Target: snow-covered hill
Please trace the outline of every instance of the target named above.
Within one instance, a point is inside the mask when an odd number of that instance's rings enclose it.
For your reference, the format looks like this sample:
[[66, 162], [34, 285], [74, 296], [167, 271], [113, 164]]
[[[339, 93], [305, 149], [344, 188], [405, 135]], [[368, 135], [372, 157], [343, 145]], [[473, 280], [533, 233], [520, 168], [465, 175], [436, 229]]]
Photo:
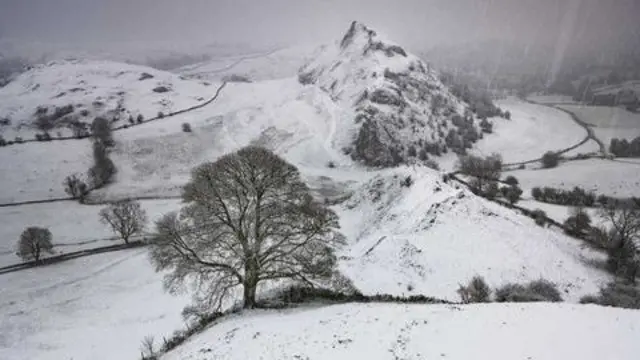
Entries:
[[257, 311], [226, 319], [161, 358], [165, 360], [263, 359], [268, 360], [293, 359], [330, 359], [341, 360], [364, 359], [372, 360], [401, 359], [495, 360], [518, 359], [552, 360], [565, 359], [596, 360], [606, 359], [627, 360], [636, 359], [640, 349], [640, 344], [636, 340], [639, 334], [640, 313], [634, 311], [587, 306], [538, 304], [491, 304], [459, 307], [440, 305], [349, 304], [325, 307], [272, 312]]
[[[312, 62], [300, 69], [299, 77], [300, 83], [315, 85], [330, 95], [346, 112], [340, 120], [339, 142], [348, 144], [343, 150], [353, 158], [374, 166], [387, 166], [418, 159], [420, 151], [439, 155], [445, 148], [445, 137], [449, 129], [454, 128], [452, 120], [456, 115], [462, 119], [466, 106], [442, 84], [436, 71], [417, 57], [408, 53], [401, 47], [379, 35], [361, 23], [354, 22], [339, 43], [323, 47]], [[471, 116], [469, 126], [474, 127]]]
[[[478, 197], [459, 185], [443, 183], [438, 173], [426, 168], [399, 168], [381, 172], [355, 190], [351, 198], [339, 207], [342, 230], [351, 244], [343, 254], [342, 270], [360, 290], [368, 294], [385, 293], [400, 295], [425, 294], [454, 301], [460, 300], [456, 291], [460, 283], [464, 283], [476, 275], [482, 275], [493, 288], [512, 282], [521, 283], [543, 278], [555, 282], [563, 293], [565, 300], [577, 302], [581, 296], [596, 292], [610, 277], [587, 264], [603, 257], [599, 253], [583, 247], [580, 241], [568, 237], [561, 233], [535, 225], [533, 220], [501, 206]], [[412, 186], [405, 185], [409, 178]]]
[[0, 89], [0, 119], [7, 119], [0, 126], [0, 131], [6, 140], [13, 140], [17, 135], [24, 139], [33, 138], [34, 133], [48, 131], [54, 138], [59, 131], [64, 137], [72, 135], [74, 129], [84, 129], [96, 117], [101, 116], [113, 121], [115, 126], [127, 125], [132, 120], [137, 121], [139, 114], [145, 119], [156, 117], [161, 112], [166, 113], [187, 108], [203, 102], [214, 94], [217, 87], [193, 80], [185, 80], [174, 74], [146, 67], [106, 61], [73, 60], [75, 61], [56, 61], [35, 67], [19, 76], [8, 85]]

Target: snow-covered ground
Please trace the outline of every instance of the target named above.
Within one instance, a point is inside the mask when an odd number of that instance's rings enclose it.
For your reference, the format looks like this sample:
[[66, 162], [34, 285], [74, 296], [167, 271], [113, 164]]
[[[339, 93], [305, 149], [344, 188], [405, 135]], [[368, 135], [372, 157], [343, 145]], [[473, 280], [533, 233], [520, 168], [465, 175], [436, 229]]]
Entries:
[[561, 163], [558, 167], [550, 169], [520, 170], [509, 171], [507, 175], [513, 175], [519, 180], [522, 187], [528, 189], [546, 186], [568, 189], [578, 186], [590, 191], [600, 194], [617, 197], [640, 196], [640, 163], [612, 161], [601, 159], [588, 159]]
[[583, 121], [593, 126], [595, 134], [607, 147], [612, 138], [616, 138], [632, 140], [634, 138], [640, 136], [640, 114], [630, 112], [623, 108], [619, 107], [593, 106], [583, 105], [558, 105], [562, 108], [572, 112]]
[[526, 98], [531, 101], [543, 104], [572, 104], [576, 103], [571, 96], [563, 95], [531, 95]]
[[460, 360], [476, 359], [497, 360], [525, 359], [548, 360], [567, 359], [598, 360], [605, 359], [628, 360], [636, 359], [640, 350], [640, 342], [636, 341], [640, 334], [640, 312], [592, 306], [537, 304], [493, 304], [464, 306], [369, 304], [364, 305], [348, 304], [323, 307], [272, 312], [257, 311], [223, 320], [163, 357], [163, 360], [263, 359], [268, 360], [293, 359], [331, 359], [340, 360], [363, 359], [437, 359]]
[[[544, 278], [556, 283], [567, 301], [576, 301], [583, 295], [596, 292], [600, 286], [610, 279], [608, 275], [590, 267], [587, 263], [602, 259], [602, 254], [582, 248], [582, 242], [556, 231], [536, 226], [531, 219], [499, 205], [475, 196], [465, 189], [441, 182], [438, 174], [428, 169], [402, 169], [384, 171], [355, 190], [353, 196], [338, 208], [343, 232], [350, 244], [341, 255], [344, 260], [340, 269], [366, 294], [385, 293], [401, 295], [424, 294], [450, 300], [458, 300], [457, 286], [477, 275], [483, 276], [492, 287], [511, 282], [524, 282]], [[411, 187], [404, 187], [400, 184], [409, 175], [414, 182]]]
[[583, 140], [587, 135], [586, 131], [572, 120], [569, 115], [561, 111], [542, 105], [537, 105], [525, 102], [516, 98], [509, 98], [497, 101], [499, 107], [511, 113], [511, 121], [500, 118], [492, 119], [494, 134], [485, 134], [483, 139], [478, 142], [474, 148], [473, 152], [484, 155], [488, 155], [495, 152], [501, 154], [505, 163], [511, 163], [539, 159], [546, 151], [558, 151], [576, 144]]
[[[0, 118], [10, 120], [12, 124], [0, 127], [0, 131], [6, 140], [12, 140], [17, 136], [27, 139], [34, 139], [34, 134], [41, 131], [36, 128], [35, 122], [38, 117], [51, 116], [59, 109], [71, 105], [71, 113], [56, 117], [53, 129], [49, 131], [54, 138], [59, 131], [62, 136], [71, 136], [70, 123], [74, 121], [89, 123], [97, 116], [104, 116], [110, 120], [116, 119], [115, 125], [129, 124], [129, 117], [137, 118], [140, 114], [146, 119], [153, 118], [160, 112], [167, 113], [191, 107], [211, 98], [217, 89], [217, 84], [210, 84], [184, 79], [177, 75], [146, 67], [106, 61], [73, 60], [75, 61], [58, 61], [38, 66], [20, 75], [8, 85], [0, 89]], [[39, 106], [48, 109], [45, 113], [37, 115]], [[165, 92], [158, 92], [160, 87], [166, 88]]]
[[309, 60], [316, 50], [316, 46], [296, 46], [266, 51], [262, 53], [223, 58], [217, 58], [201, 63], [191, 65], [176, 69], [176, 72], [190, 78], [212, 81], [221, 81], [231, 75], [239, 75], [244, 76], [253, 81], [261, 81], [292, 77], [296, 75], [299, 68]]
[[[0, 229], [0, 267], [22, 262], [15, 254], [18, 240], [20, 235], [25, 228], [35, 226], [48, 228], [52, 233], [55, 254], [65, 253], [104, 246], [119, 244], [123, 241], [115, 237], [110, 228], [100, 222], [98, 213], [104, 207], [97, 205], [81, 205], [76, 202], [69, 201], [53, 203], [0, 208], [0, 218], [4, 224]], [[153, 221], [164, 214], [179, 209], [180, 200], [142, 200], [141, 204], [149, 219], [148, 232], [153, 229]]]
[[0, 276], [0, 286], [2, 293], [0, 300], [0, 360], [27, 360], [93, 359], [97, 360], [138, 359], [140, 343], [145, 336], [151, 335], [159, 339], [184, 326], [179, 312], [189, 301], [188, 296], [171, 296], [162, 289], [162, 275], [154, 272], [147, 259], [146, 249], [136, 249], [85, 257], [42, 268], [29, 269]]

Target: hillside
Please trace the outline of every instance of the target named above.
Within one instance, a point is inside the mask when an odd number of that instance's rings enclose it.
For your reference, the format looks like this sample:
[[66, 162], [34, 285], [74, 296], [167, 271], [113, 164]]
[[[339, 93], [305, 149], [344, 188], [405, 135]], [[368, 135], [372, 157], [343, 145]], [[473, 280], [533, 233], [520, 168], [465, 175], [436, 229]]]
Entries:
[[593, 360], [608, 359], [627, 360], [636, 359], [640, 346], [637, 341], [640, 313], [628, 310], [604, 308], [589, 306], [537, 304], [491, 304], [460, 307], [439, 305], [350, 304], [333, 306], [270, 312], [257, 311], [223, 320], [177, 349], [162, 357], [163, 360], [263, 359], [268, 360], [291, 359], [332, 359], [339, 360], [362, 359], [438, 359], [461, 360], [529, 359], [544, 360], [570, 359]]
[[140, 115], [145, 119], [156, 117], [160, 112], [167, 113], [190, 107], [203, 102], [215, 93], [216, 86], [209, 86], [204, 83], [188, 80], [184, 80], [177, 75], [142, 66], [106, 61], [72, 60], [74, 61], [55, 61], [35, 67], [23, 73], [6, 86], [0, 89], [0, 119], [4, 119], [0, 127], [0, 132], [7, 141], [19, 136], [25, 139], [32, 139], [35, 133], [49, 132], [52, 137], [73, 135], [86, 133], [88, 126], [95, 117], [105, 117], [111, 121], [114, 127], [125, 125], [137, 120]]
[[[340, 270], [365, 294], [423, 295], [458, 301], [457, 286], [480, 274], [492, 287], [544, 278], [556, 283], [566, 301], [574, 303], [583, 295], [594, 293], [612, 277], [595, 266], [604, 256], [556, 229], [537, 226], [532, 219], [475, 195], [456, 182], [444, 182], [442, 173], [421, 165], [426, 158], [455, 163], [453, 149], [480, 140], [479, 122], [439, 79], [438, 71], [362, 24], [354, 23], [340, 42], [319, 48], [314, 59], [289, 76], [257, 82], [228, 82], [218, 97], [202, 108], [114, 132], [115, 147], [110, 155], [118, 170], [113, 183], [90, 194], [91, 201], [141, 197], [179, 196], [193, 167], [249, 145], [266, 147], [296, 166], [318, 200], [329, 202], [338, 215], [347, 244], [338, 251]], [[624, 340], [613, 358], [626, 360], [639, 349], [631, 339], [639, 331], [631, 326], [635, 313], [587, 306], [565, 305], [406, 306], [353, 304], [267, 313], [251, 312], [232, 317], [168, 355], [167, 359], [203, 359], [263, 357], [267, 359], [328, 357], [417, 358], [447, 357], [528, 358], [604, 358], [611, 354], [598, 341]], [[0, 276], [0, 286], [6, 294], [0, 302], [0, 359], [121, 359], [138, 357], [140, 342], [148, 334], [160, 339], [183, 326], [178, 316], [189, 298], [162, 293], [162, 275], [154, 273], [143, 248], [83, 258]], [[52, 110], [74, 103], [73, 117], [89, 107], [92, 116], [109, 114], [121, 104], [125, 114], [153, 116], [155, 112], [190, 107], [213, 95], [218, 87], [172, 74], [116, 63], [80, 61], [55, 63], [29, 71], [1, 92], [5, 96], [0, 108], [17, 117], [4, 129], [6, 135], [34, 133], [32, 116], [40, 104]], [[92, 162], [90, 139], [17, 144], [0, 149], [0, 203], [64, 197], [62, 182], [66, 175], [86, 173]], [[0, 217], [9, 224], [0, 233], [0, 261], [5, 264], [19, 261], [13, 252], [18, 234], [26, 226], [49, 226], [58, 251], [99, 246], [114, 242], [96, 214], [103, 205], [83, 205], [67, 202], [1, 208]], [[585, 131], [554, 112], [513, 102], [514, 119], [504, 120], [471, 151], [507, 153], [507, 160], [522, 160], [582, 139]], [[180, 198], [141, 201], [151, 221], [180, 206]], [[268, 55], [237, 63], [270, 73]], [[524, 169], [520, 175], [524, 188], [545, 176], [543, 171]], [[93, 101], [104, 101], [104, 113], [96, 112]], [[166, 84], [172, 91], [155, 93], [153, 88]], [[193, 131], [183, 132], [181, 124], [189, 123]], [[548, 346], [561, 338], [565, 347]], [[154, 77], [142, 81], [143, 71]], [[564, 162], [557, 170], [573, 168]], [[502, 341], [517, 345], [501, 348]], [[113, 125], [129, 121], [124, 116]], [[281, 320], [286, 326], [272, 325]]]
[[[324, 47], [316, 54], [315, 59], [300, 70], [299, 79], [302, 84], [315, 85], [328, 94], [332, 100], [351, 113], [340, 118], [339, 142], [347, 145], [343, 150], [354, 159], [371, 166], [389, 166], [418, 160], [419, 153], [424, 153], [420, 158], [424, 159], [429, 155], [438, 155], [446, 149], [445, 137], [450, 129], [459, 127], [458, 135], [463, 136], [463, 132], [474, 131], [476, 140], [478, 133], [471, 116], [468, 120], [461, 119], [465, 112], [465, 105], [450, 92], [438, 78], [438, 73], [421, 60], [362, 24], [354, 22], [339, 44]], [[454, 126], [452, 121], [456, 114], [459, 118], [459, 125]]]

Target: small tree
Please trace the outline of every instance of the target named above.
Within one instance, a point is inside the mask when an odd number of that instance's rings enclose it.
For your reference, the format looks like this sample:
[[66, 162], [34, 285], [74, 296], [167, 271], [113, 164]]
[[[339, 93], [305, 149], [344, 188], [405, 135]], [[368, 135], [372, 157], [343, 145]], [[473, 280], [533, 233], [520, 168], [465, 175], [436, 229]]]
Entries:
[[88, 193], [88, 187], [86, 183], [79, 178], [77, 174], [72, 174], [74, 175], [67, 176], [64, 181], [63, 184], [65, 192], [74, 199], [76, 199], [83, 203], [85, 198]]
[[114, 147], [115, 143], [113, 139], [112, 130], [109, 123], [107, 119], [100, 117], [96, 117], [92, 123], [91, 128], [92, 134], [94, 138], [94, 141], [99, 141], [107, 148]]
[[491, 290], [482, 276], [474, 276], [467, 286], [460, 285], [458, 291], [457, 291], [460, 296], [463, 303], [483, 303], [490, 302]]
[[116, 168], [113, 162], [109, 157], [109, 151], [102, 141], [93, 141], [93, 151], [94, 165], [89, 170], [89, 177], [93, 189], [97, 189], [105, 186], [111, 183], [116, 172]]
[[178, 213], [167, 214], [156, 223], [158, 235], [151, 240], [151, 259], [157, 270], [173, 270], [165, 277], [165, 285], [171, 290], [179, 289], [194, 280], [198, 285], [194, 298], [199, 308], [220, 307], [225, 299], [237, 289], [242, 288], [245, 309], [255, 307], [257, 285], [264, 282], [291, 279], [313, 285], [315, 281], [332, 277], [336, 259], [333, 250], [342, 240], [335, 231], [338, 227], [338, 217], [328, 208], [314, 200], [296, 168], [268, 150], [257, 147], [247, 147], [224, 156], [215, 162], [202, 164], [193, 171], [190, 182], [184, 187], [183, 200], [187, 205]]
[[112, 230], [122, 238], [127, 245], [128, 245], [130, 237], [143, 231], [147, 221], [146, 213], [142, 208], [139, 202], [128, 200], [123, 200], [114, 203], [105, 208], [100, 211], [99, 215], [102, 222], [110, 226]]
[[541, 209], [537, 209], [532, 212], [532, 215], [536, 224], [540, 226], [544, 226], [545, 225], [547, 220], [547, 216], [545, 212]]
[[517, 178], [511, 175], [510, 175], [508, 176], [507, 176], [504, 182], [509, 185], [512, 186], [520, 185], [517, 179]]
[[534, 187], [532, 190], [532, 197], [536, 200], [541, 200], [543, 196], [543, 192], [541, 188], [539, 187]]
[[509, 202], [512, 206], [513, 205], [521, 199], [521, 196], [523, 192], [517, 185], [515, 186], [509, 186], [504, 193], [506, 198]]
[[570, 215], [564, 223], [565, 230], [568, 234], [576, 236], [582, 236], [588, 233], [590, 229], [591, 220], [587, 212], [581, 207], [573, 208], [571, 216]]
[[183, 123], [182, 126], [182, 131], [185, 132], [192, 132], [192, 129], [190, 124], [188, 123]]
[[23, 232], [20, 237], [18, 244], [18, 254], [24, 261], [33, 259], [38, 263], [40, 260], [41, 256], [44, 252], [49, 253], [53, 253], [52, 236], [51, 232], [47, 228], [31, 227], [27, 227]]
[[640, 210], [630, 201], [616, 203], [612, 201], [600, 210], [600, 216], [608, 220], [612, 226], [612, 233], [609, 237], [608, 253], [609, 255], [608, 263], [611, 270], [618, 276], [630, 282], [635, 283], [638, 274], [640, 270], [640, 261], [638, 254], [636, 239], [640, 238]]
[[542, 164], [544, 168], [552, 168], [557, 167], [559, 163], [560, 157], [557, 153], [549, 151], [544, 154], [542, 158]]

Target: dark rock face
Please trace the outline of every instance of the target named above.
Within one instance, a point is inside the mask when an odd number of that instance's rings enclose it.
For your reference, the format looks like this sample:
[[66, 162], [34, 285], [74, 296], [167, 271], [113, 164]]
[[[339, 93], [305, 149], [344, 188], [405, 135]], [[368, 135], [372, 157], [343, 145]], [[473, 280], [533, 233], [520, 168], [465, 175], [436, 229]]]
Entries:
[[359, 131], [358, 136], [355, 142], [355, 150], [351, 155], [354, 160], [360, 160], [369, 166], [380, 167], [387, 167], [397, 165], [398, 163], [394, 158], [390, 150], [381, 140], [379, 125], [375, 122], [371, 120], [367, 120], [363, 124]]

